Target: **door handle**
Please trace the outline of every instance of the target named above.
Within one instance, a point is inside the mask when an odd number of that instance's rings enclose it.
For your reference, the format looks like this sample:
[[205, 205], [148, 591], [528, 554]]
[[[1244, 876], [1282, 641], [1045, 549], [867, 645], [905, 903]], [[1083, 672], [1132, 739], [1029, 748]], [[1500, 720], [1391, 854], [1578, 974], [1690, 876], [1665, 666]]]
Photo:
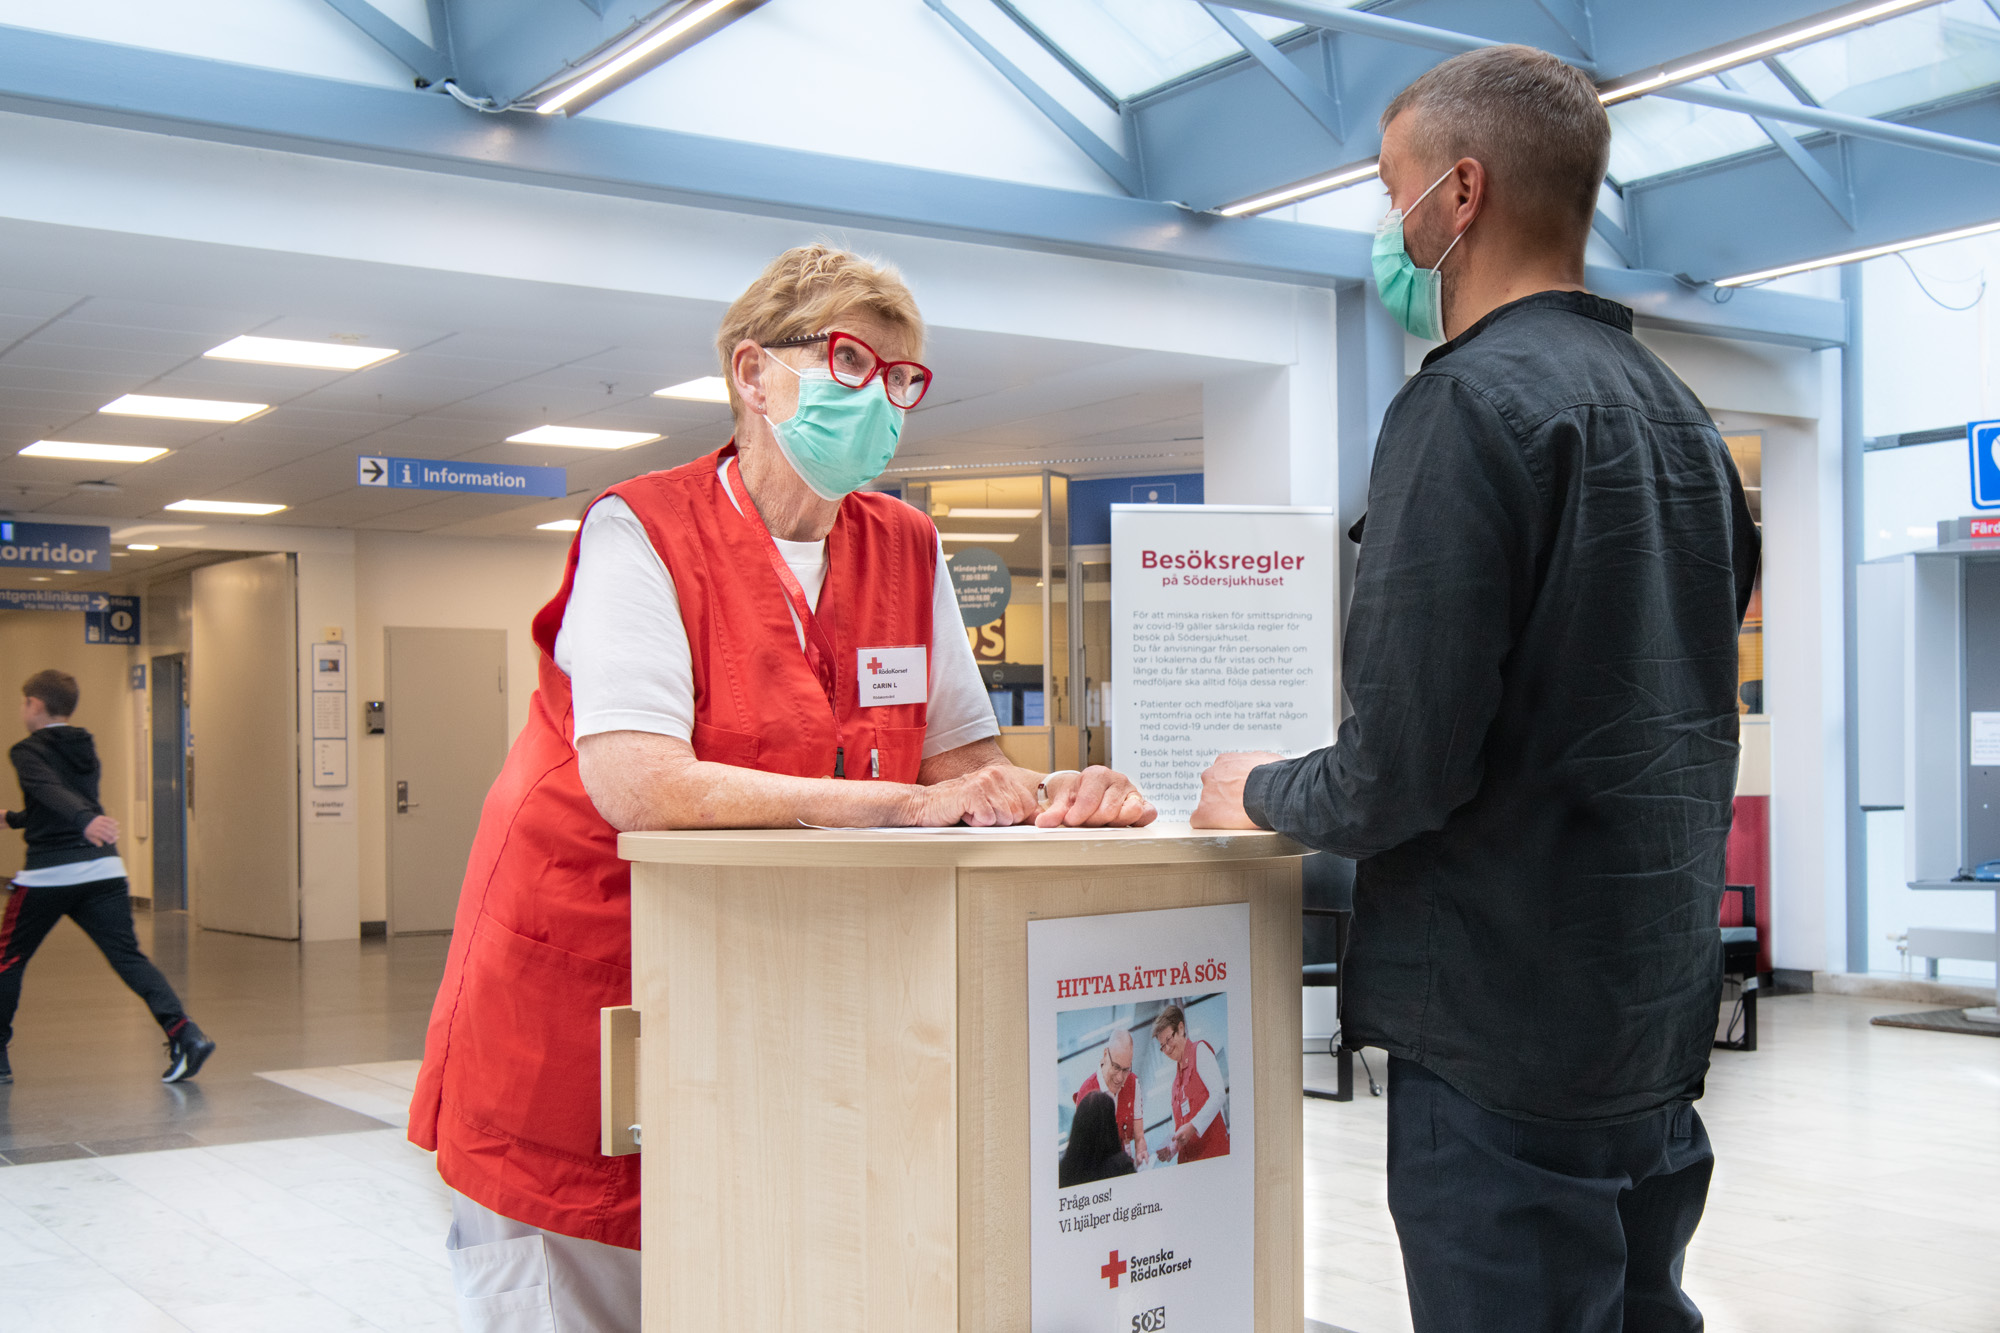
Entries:
[[409, 783], [405, 780], [399, 780], [396, 784], [396, 812], [403, 815], [416, 808], [420, 808], [420, 803], [414, 803], [409, 800]]

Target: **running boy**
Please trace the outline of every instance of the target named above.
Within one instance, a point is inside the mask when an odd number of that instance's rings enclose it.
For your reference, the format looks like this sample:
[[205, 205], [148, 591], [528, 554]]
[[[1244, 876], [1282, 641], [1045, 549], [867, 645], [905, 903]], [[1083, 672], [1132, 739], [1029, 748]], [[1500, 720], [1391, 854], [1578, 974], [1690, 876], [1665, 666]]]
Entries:
[[90, 732], [68, 724], [80, 697], [76, 680], [66, 673], [48, 669], [31, 676], [23, 686], [22, 720], [29, 734], [9, 750], [25, 800], [23, 809], [4, 813], [8, 826], [25, 829], [27, 851], [24, 869], [14, 876], [0, 919], [0, 1084], [14, 1081], [7, 1053], [27, 962], [61, 917], [68, 915], [86, 932], [127, 986], [144, 999], [166, 1035], [170, 1063], [161, 1080], [174, 1083], [194, 1076], [216, 1047], [185, 1014], [171, 984], [141, 951], [134, 935], [125, 870], [116, 848], [118, 826], [97, 800], [101, 768]]

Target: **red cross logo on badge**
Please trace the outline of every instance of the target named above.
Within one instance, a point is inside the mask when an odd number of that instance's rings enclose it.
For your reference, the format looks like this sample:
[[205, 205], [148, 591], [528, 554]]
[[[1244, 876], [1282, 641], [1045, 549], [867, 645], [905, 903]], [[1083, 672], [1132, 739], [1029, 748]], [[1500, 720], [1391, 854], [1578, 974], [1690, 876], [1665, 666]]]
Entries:
[[1110, 1251], [1108, 1262], [1100, 1268], [1100, 1275], [1106, 1278], [1111, 1289], [1118, 1288], [1120, 1278], [1128, 1269], [1129, 1265], [1120, 1258], [1118, 1250]]
[[879, 657], [870, 657], [872, 658], [865, 664], [872, 674], [879, 674], [883, 664], [880, 662]]

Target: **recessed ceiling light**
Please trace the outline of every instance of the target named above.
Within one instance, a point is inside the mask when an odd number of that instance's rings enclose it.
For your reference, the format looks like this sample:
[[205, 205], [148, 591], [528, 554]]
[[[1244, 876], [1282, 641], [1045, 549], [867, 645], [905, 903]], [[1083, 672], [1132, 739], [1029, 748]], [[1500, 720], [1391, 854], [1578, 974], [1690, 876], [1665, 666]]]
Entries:
[[546, 425], [508, 437], [506, 442], [592, 449], [620, 449], [665, 438], [662, 434], [590, 428]]
[[999, 543], [1009, 543], [1018, 540], [1019, 533], [964, 532], [952, 533], [940, 532], [939, 537], [944, 542], [969, 542], [973, 541]]
[[537, 530], [547, 531], [574, 532], [579, 531], [581, 524], [581, 519], [569, 518], [542, 523], [537, 525]]
[[728, 386], [723, 377], [710, 375], [698, 378], [655, 391], [652, 396], [665, 398], [714, 403], [727, 403], [729, 399]]
[[269, 410], [269, 404], [131, 394], [127, 394], [102, 407], [100, 411], [108, 414], [222, 423], [238, 423]]
[[161, 548], [156, 544], [136, 543], [132, 543], [127, 546], [127, 551], [156, 551]]
[[368, 367], [400, 354], [396, 349], [252, 336], [245, 335], [234, 338], [204, 353], [207, 358], [263, 364], [350, 371]]
[[203, 500], [187, 499], [165, 505], [166, 509], [172, 511], [257, 516], [267, 515], [286, 509], [287, 505], [215, 500]]
[[149, 461], [170, 452], [166, 448], [44, 440], [33, 443], [19, 451], [20, 456], [73, 460], [135, 464]]
[[972, 508], [956, 506], [947, 506], [946, 514], [953, 518], [1026, 520], [1040, 517], [1041, 508]]
[[46, 582], [51, 581], [49, 577], [45, 576], [31, 576], [29, 581], [38, 582]]

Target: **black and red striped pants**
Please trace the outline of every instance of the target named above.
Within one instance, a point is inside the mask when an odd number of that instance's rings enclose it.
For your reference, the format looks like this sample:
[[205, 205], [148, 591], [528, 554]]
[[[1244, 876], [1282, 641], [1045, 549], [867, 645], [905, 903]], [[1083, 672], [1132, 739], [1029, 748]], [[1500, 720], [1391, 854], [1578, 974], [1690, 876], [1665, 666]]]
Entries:
[[184, 1019], [181, 1003], [169, 981], [140, 949], [133, 928], [127, 881], [122, 877], [66, 886], [12, 886], [0, 915], [0, 1050], [10, 1042], [26, 965], [53, 927], [67, 915], [90, 937], [125, 984], [145, 1001], [156, 1020], [171, 1034]]

